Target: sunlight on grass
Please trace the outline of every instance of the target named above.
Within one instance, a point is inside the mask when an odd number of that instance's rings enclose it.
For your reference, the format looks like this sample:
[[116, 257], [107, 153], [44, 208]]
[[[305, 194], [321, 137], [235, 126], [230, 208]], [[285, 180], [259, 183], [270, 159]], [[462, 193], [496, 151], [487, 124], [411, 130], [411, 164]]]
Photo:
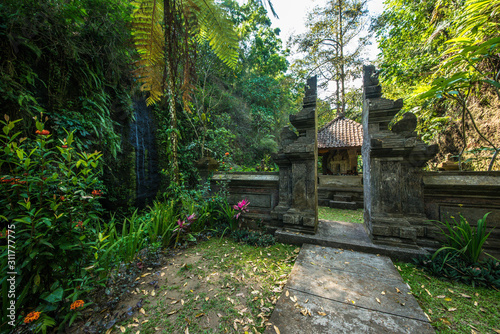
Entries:
[[363, 223], [363, 209], [352, 210], [348, 210], [338, 209], [326, 207], [318, 207], [318, 218], [326, 220], [338, 221], [354, 223]]
[[437, 333], [500, 333], [500, 310], [498, 306], [500, 299], [500, 292], [493, 289], [476, 288], [460, 283], [441, 280], [427, 273], [411, 264], [400, 262], [394, 263], [406, 283], [410, 286], [411, 290], [421, 307], [430, 319], [432, 324], [436, 329]]
[[[164, 267], [142, 275], [138, 279], [138, 289], [133, 292], [128, 301], [122, 302], [118, 308], [127, 308], [139, 299], [144, 300], [143, 310], [121, 325], [126, 333], [161, 333], [240, 333], [248, 332], [257, 333], [265, 331], [267, 320], [271, 313], [288, 278], [299, 250], [296, 246], [277, 244], [267, 247], [254, 247], [227, 239], [212, 238], [184, 251], [180, 251], [173, 257], [168, 260], [168, 264]], [[175, 290], [168, 287], [180, 287]]]

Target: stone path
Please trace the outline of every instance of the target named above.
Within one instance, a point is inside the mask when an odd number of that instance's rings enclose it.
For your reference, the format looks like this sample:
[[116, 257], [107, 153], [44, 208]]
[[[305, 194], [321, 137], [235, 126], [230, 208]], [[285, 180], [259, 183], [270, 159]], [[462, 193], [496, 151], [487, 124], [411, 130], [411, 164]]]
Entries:
[[275, 308], [269, 321], [272, 325], [264, 332], [270, 334], [278, 333], [274, 326], [283, 334], [362, 333], [416, 333], [420, 334], [435, 333], [424, 313], [388, 257], [308, 244], [304, 244], [300, 252], [283, 293]]

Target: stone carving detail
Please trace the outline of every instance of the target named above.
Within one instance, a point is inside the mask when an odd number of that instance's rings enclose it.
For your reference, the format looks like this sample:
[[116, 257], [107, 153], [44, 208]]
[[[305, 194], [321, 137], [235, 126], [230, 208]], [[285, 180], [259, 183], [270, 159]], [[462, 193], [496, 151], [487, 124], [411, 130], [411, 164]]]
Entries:
[[401, 110], [404, 102], [400, 99], [395, 101], [382, 98], [382, 91], [377, 78], [374, 66], [364, 66], [364, 95], [363, 118], [364, 143], [362, 148], [365, 215], [365, 226], [375, 243], [394, 245], [406, 247], [417, 247], [417, 238], [426, 238], [426, 217], [424, 211], [424, 192], [421, 169], [437, 152], [438, 147], [434, 145], [429, 146], [418, 139], [415, 131], [417, 120], [414, 114], [408, 113], [389, 130], [389, 124], [395, 115]]
[[275, 209], [271, 213], [273, 218], [286, 229], [306, 233], [315, 233], [318, 225], [317, 210], [317, 131], [316, 110], [317, 88], [317, 77], [308, 79], [305, 96], [303, 102], [303, 109], [298, 113], [290, 116], [290, 121], [297, 131], [298, 135], [293, 132], [288, 126], [283, 129], [281, 135], [281, 144], [279, 152], [273, 156], [274, 161], [278, 164], [280, 177], [279, 202]]

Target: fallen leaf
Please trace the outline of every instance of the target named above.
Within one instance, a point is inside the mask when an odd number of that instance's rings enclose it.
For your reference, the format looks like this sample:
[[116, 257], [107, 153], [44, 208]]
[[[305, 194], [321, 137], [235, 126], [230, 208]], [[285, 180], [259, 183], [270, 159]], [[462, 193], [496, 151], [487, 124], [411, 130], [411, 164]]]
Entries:
[[286, 297], [289, 297], [289, 292], [288, 289], [285, 293]]
[[382, 291], [381, 294], [384, 295], [386, 294], [385, 291]]
[[432, 309], [428, 309], [428, 311], [430, 314], [434, 314], [433, 313]]
[[460, 295], [464, 298], [470, 299], [471, 297], [471, 296], [464, 294], [460, 293]]
[[318, 311], [317, 313], [321, 316], [326, 316], [326, 314], [327, 313], [323, 312]]
[[172, 315], [178, 312], [175, 310], [173, 311], [172, 311], [166, 314], [168, 315]]
[[162, 277], [165, 276], [165, 272], [162, 272], [160, 276]]
[[140, 308], [139, 311], [141, 313], [144, 315], [146, 315], [146, 313], [144, 309], [142, 308]]
[[145, 324], [145, 323], [149, 322], [149, 320], [145, 320], [141, 322], [141, 324]]
[[425, 289], [425, 290], [428, 294], [428, 295], [432, 297], [432, 295], [428, 289]]
[[291, 301], [295, 303], [296, 301], [297, 303], [297, 297], [295, 296], [291, 297], [290, 296]]
[[397, 293], [401, 293], [401, 292], [397, 287], [395, 288]]
[[154, 290], [151, 292], [151, 296], [155, 296], [156, 294]]
[[500, 334], [500, 330], [496, 329], [493, 329], [493, 331], [499, 334]]
[[474, 301], [474, 306], [478, 306], [478, 305], [477, 301]]
[[183, 304], [185, 303], [183, 299], [181, 299], [180, 303], [181, 301], [181, 305], [185, 305]]
[[189, 334], [189, 330], [188, 327], [186, 327], [185, 332], [185, 334]]
[[121, 332], [124, 333], [125, 333], [126, 329], [124, 326], [121, 326], [119, 327]]
[[434, 298], [443, 299], [447, 296], [443, 295], [438, 295], [440, 296], [437, 296]]
[[380, 304], [381, 304], [381, 300], [380, 302], [379, 298], [376, 298], [376, 301]]
[[273, 325], [274, 329], [276, 333], [276, 334], [280, 334], [280, 331], [277, 326]]
[[439, 320], [443, 323], [448, 326], [452, 326], [451, 325], [450, 321], [446, 318], [439, 318]]
[[197, 318], [201, 317], [205, 315], [205, 313], [197, 313], [199, 314], [195, 315], [195, 318]]
[[458, 309], [456, 308], [449, 308], [448, 311], [451, 312], [455, 311]]
[[448, 301], [452, 301], [452, 298], [448, 298], [450, 297], [446, 298], [443, 300], [450, 302]]

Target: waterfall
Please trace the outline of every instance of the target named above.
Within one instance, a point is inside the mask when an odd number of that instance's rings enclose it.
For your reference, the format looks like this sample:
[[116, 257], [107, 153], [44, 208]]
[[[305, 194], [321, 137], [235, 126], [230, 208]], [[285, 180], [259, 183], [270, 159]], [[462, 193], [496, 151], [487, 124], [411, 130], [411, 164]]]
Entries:
[[158, 157], [155, 139], [155, 126], [151, 110], [146, 104], [144, 99], [134, 100], [135, 120], [131, 125], [131, 143], [135, 150], [135, 165], [136, 187], [136, 206], [143, 207], [155, 197], [159, 188], [159, 183]]

